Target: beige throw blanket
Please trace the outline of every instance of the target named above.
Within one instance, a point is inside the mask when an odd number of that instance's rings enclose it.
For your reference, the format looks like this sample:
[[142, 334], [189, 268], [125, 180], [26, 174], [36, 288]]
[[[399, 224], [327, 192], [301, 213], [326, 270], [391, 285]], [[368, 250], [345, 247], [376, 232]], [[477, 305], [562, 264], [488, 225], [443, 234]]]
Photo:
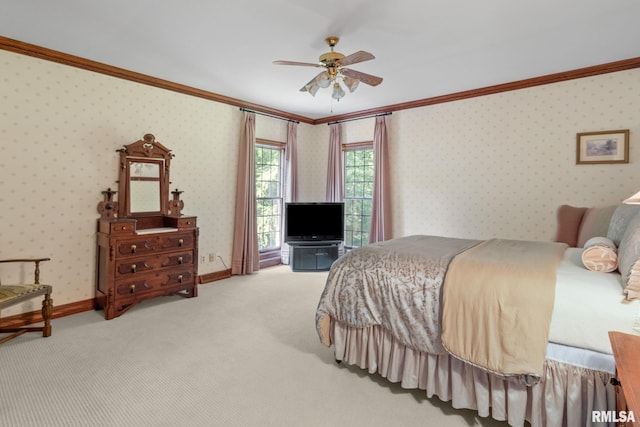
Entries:
[[454, 356], [474, 365], [504, 376], [529, 375], [541, 377], [544, 362], [555, 292], [556, 271], [567, 245], [559, 243], [494, 239], [485, 241], [455, 257], [449, 266], [443, 288], [442, 344]]

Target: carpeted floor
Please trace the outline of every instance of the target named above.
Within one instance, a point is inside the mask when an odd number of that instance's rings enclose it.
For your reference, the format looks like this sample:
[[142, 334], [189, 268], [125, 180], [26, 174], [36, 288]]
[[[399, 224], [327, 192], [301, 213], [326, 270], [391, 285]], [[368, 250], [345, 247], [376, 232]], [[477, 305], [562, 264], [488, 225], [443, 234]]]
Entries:
[[285, 265], [262, 270], [250, 276], [232, 278], [200, 286], [198, 298], [162, 297], [142, 303], [120, 317], [110, 321], [104, 320], [102, 311], [85, 312], [53, 321], [53, 335], [45, 340], [39, 334], [27, 334], [0, 346], [0, 427], [41, 426], [337, 426], [503, 426], [507, 424], [479, 417], [472, 411], [455, 409], [436, 398], [427, 399], [424, 391], [403, 389], [376, 375], [370, 375], [358, 368], [333, 362], [333, 350], [320, 345], [314, 326], [315, 310], [327, 273], [294, 273]]

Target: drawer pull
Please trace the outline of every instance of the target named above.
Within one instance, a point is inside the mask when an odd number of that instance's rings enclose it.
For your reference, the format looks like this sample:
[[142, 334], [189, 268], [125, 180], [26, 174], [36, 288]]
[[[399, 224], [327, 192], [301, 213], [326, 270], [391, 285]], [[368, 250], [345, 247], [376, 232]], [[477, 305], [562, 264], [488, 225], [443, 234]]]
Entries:
[[134, 254], [137, 252], [137, 245], [133, 244], [131, 246], [131, 253]]
[[137, 269], [137, 265], [136, 264], [132, 264], [131, 267], [131, 271], [132, 273], [136, 273]]
[[181, 283], [183, 282], [183, 275], [179, 275], [178, 278], [178, 282]]
[[184, 238], [183, 240], [182, 238], [178, 240], [178, 243], [180, 247], [183, 247], [184, 245]]
[[185, 263], [185, 259], [184, 256], [178, 256], [177, 258], [174, 256], [169, 256], [166, 261], [161, 264], [162, 267], [165, 267], [177, 264], [181, 265]]
[[131, 294], [135, 293], [135, 291], [136, 285], [134, 284], [133, 283], [130, 287], [130, 292]]

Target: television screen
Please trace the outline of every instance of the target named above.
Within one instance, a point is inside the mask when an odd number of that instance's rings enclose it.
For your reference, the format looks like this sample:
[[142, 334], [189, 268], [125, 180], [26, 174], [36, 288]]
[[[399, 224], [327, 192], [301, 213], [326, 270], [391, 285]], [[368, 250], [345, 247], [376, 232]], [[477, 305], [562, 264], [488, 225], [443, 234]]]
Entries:
[[297, 242], [338, 241], [342, 241], [344, 237], [344, 203], [320, 202], [317, 203], [287, 203], [285, 207], [285, 242]]

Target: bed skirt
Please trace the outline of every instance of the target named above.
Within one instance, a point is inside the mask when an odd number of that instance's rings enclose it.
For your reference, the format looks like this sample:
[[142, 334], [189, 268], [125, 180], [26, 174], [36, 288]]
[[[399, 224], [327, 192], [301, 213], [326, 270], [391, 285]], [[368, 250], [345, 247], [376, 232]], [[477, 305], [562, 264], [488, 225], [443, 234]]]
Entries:
[[592, 422], [592, 411], [616, 411], [615, 387], [610, 384], [611, 374], [546, 359], [543, 377], [539, 383], [530, 387], [504, 379], [467, 364], [447, 354], [435, 355], [408, 348], [394, 339], [389, 332], [377, 326], [359, 329], [346, 326], [331, 320], [331, 340], [335, 348], [335, 358], [366, 370], [371, 374], [377, 373], [388, 380], [408, 389], [424, 389], [428, 398], [435, 395], [444, 401], [451, 401], [454, 408], [464, 408], [476, 410], [481, 417], [492, 417], [497, 420], [506, 421], [513, 427], [523, 426], [526, 420], [534, 427], [571, 426], [580, 427], [604, 424]]

